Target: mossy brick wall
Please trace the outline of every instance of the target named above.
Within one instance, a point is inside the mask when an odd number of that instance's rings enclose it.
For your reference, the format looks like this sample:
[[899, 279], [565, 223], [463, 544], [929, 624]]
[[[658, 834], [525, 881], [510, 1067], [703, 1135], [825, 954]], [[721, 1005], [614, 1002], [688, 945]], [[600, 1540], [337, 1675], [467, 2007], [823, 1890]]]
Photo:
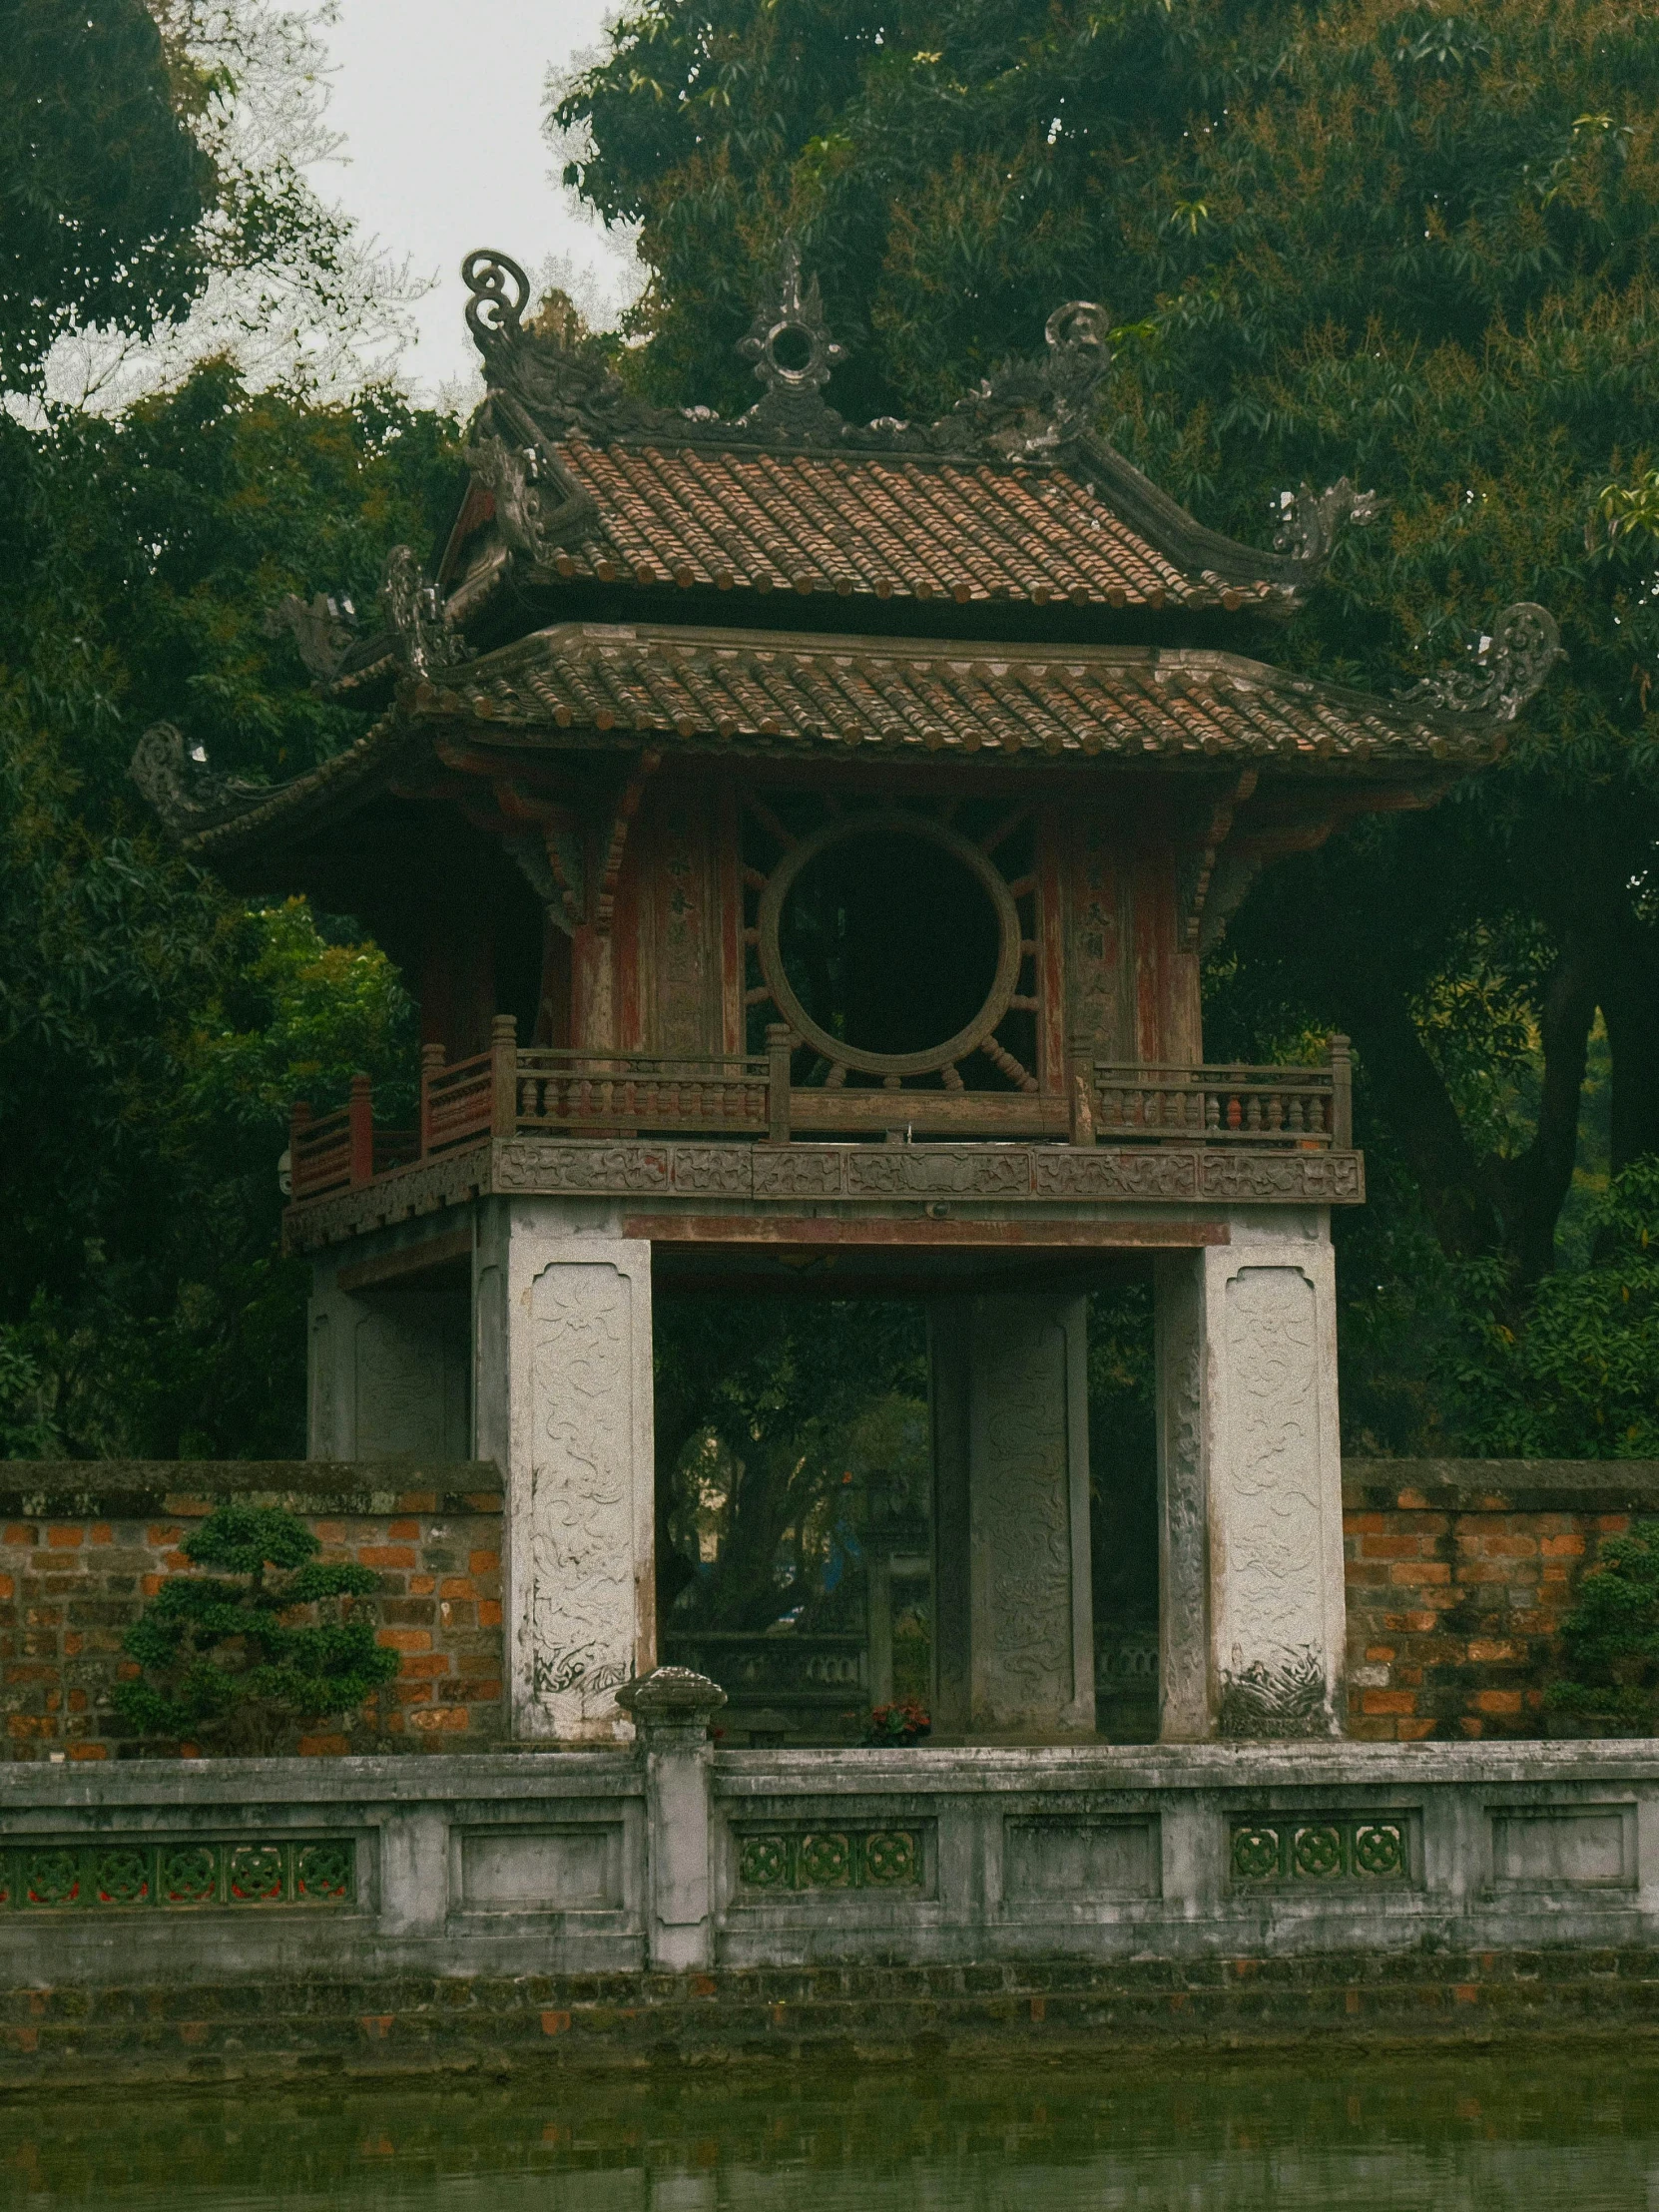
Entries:
[[1543, 1688], [1559, 1667], [1559, 1629], [1606, 1537], [1626, 1531], [1633, 1519], [1659, 1515], [1659, 1462], [1429, 1461], [1347, 1460], [1344, 1469], [1350, 1736], [1378, 1741], [1543, 1736], [1547, 1729]]
[[135, 1755], [141, 1748], [111, 1708], [113, 1686], [138, 1671], [122, 1654], [122, 1636], [169, 1575], [190, 1569], [181, 1547], [191, 1527], [228, 1498], [295, 1511], [321, 1540], [323, 1559], [352, 1559], [377, 1573], [378, 1589], [353, 1603], [374, 1616], [379, 1641], [400, 1655], [399, 1675], [350, 1718], [296, 1737], [289, 1748], [305, 1755], [401, 1749], [451, 1751], [496, 1745], [506, 1733], [501, 1620], [501, 1491], [494, 1466], [292, 1463], [17, 1462], [0, 1463], [0, 1720], [6, 1758], [96, 1760]]

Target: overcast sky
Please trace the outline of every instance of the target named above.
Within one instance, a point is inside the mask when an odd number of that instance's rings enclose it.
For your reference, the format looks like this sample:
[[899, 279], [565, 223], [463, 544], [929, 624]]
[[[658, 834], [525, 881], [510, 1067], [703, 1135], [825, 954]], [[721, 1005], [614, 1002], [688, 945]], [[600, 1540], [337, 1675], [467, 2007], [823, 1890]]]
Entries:
[[338, 24], [325, 35], [334, 63], [328, 121], [345, 139], [346, 166], [330, 164], [315, 179], [323, 197], [340, 202], [398, 260], [439, 282], [414, 308], [419, 337], [400, 367], [426, 399], [444, 383], [471, 377], [477, 359], [465, 326], [459, 264], [467, 251], [486, 246], [507, 251], [534, 275], [549, 256], [564, 256], [596, 275], [604, 291], [615, 297], [626, 275], [615, 250], [566, 206], [540, 126], [547, 73], [598, 42], [615, 0], [340, 0]]

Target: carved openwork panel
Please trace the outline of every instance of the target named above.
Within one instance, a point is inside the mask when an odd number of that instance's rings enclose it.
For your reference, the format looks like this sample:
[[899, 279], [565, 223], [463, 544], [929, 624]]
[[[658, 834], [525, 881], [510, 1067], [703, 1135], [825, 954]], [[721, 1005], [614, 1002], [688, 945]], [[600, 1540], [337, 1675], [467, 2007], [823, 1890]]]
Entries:
[[893, 805], [875, 796], [848, 805], [826, 794], [751, 792], [744, 794], [743, 846], [750, 1050], [760, 1050], [768, 1022], [783, 1021], [799, 1042], [793, 1072], [797, 1085], [1034, 1091], [1039, 1081], [1040, 925], [1031, 810], [994, 798]]
[[0, 1851], [0, 1907], [26, 1911], [127, 1911], [157, 1908], [191, 1910], [269, 1906], [350, 1907], [357, 1901], [356, 1848], [354, 1838], [252, 1837], [229, 1840], [141, 1835], [80, 1840], [30, 1839]]

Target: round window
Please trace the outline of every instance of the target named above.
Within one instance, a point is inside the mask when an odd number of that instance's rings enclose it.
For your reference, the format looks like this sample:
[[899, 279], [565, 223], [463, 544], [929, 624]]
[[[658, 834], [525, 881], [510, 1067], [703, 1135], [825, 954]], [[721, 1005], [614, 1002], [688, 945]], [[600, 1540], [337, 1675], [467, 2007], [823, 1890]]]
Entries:
[[1018, 916], [1004, 879], [976, 845], [929, 818], [889, 812], [834, 820], [789, 850], [770, 878], [760, 907], [759, 954], [769, 988], [786, 1022], [830, 1062], [871, 1075], [900, 1077], [936, 1071], [966, 1056], [988, 1037], [1007, 1009], [1021, 958]]

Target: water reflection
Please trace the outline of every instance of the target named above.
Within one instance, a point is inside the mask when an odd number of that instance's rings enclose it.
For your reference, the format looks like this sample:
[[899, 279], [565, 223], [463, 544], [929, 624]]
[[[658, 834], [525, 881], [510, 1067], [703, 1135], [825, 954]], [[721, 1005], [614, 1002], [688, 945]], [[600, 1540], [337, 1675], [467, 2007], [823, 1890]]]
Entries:
[[895, 2065], [842, 2076], [822, 2063], [812, 2077], [749, 2069], [628, 2081], [550, 2079], [297, 2089], [255, 2080], [228, 2094], [63, 2095], [0, 2106], [0, 2201], [40, 2212], [145, 2212], [165, 2206], [189, 2212], [1191, 2212], [1191, 2208], [1468, 2212], [1620, 2212], [1659, 2207], [1659, 2055], [1533, 2054], [1424, 2061], [1347, 2055], [1341, 2067], [1315, 2073], [1302, 2056], [1251, 2066], [1194, 2062], [1135, 2074], [1116, 2058], [1090, 2070], [926, 2073]]

